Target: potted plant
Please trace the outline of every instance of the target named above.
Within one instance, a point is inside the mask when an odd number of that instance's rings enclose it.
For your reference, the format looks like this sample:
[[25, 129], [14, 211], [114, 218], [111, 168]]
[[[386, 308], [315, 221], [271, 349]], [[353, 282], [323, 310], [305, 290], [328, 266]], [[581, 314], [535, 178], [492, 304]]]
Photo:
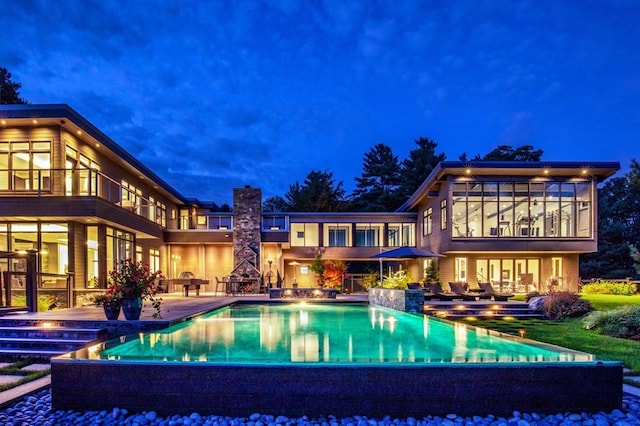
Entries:
[[102, 306], [104, 310], [106, 318], [109, 320], [117, 320], [119, 316], [121, 309], [122, 296], [120, 288], [118, 284], [111, 284], [107, 289], [105, 293], [97, 296], [94, 299], [94, 303], [98, 306]]
[[153, 318], [161, 318], [161, 308], [162, 298], [156, 297], [156, 281], [161, 275], [161, 271], [152, 272], [147, 262], [135, 261], [128, 258], [115, 262], [114, 269], [109, 272], [109, 278], [112, 284], [119, 286], [122, 302], [122, 309], [126, 319], [131, 320], [138, 320], [144, 303], [142, 302], [149, 301], [155, 310]]

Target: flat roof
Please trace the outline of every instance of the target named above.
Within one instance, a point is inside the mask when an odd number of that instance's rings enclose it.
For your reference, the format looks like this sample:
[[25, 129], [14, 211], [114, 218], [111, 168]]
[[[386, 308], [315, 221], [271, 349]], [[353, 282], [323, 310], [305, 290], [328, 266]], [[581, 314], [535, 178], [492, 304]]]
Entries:
[[489, 161], [480, 160], [476, 161], [441, 161], [415, 192], [396, 210], [397, 212], [408, 211], [416, 207], [434, 185], [445, 177], [451, 175], [456, 175], [472, 177], [479, 176], [552, 177], [557, 176], [594, 177], [603, 180], [614, 175], [620, 168], [620, 162], [578, 161]]

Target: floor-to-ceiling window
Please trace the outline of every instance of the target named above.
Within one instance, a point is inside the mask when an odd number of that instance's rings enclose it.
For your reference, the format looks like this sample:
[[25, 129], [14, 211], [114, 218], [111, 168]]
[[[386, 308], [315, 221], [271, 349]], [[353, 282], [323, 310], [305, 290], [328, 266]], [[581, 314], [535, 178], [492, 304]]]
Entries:
[[523, 293], [539, 290], [540, 278], [540, 259], [536, 258], [485, 258], [476, 260], [476, 280], [479, 282], [491, 282], [496, 290]]
[[106, 233], [106, 263], [109, 271], [113, 269], [117, 261], [128, 258], [133, 260], [134, 256], [134, 238], [133, 234], [113, 228], [107, 226]]
[[579, 237], [584, 238], [592, 237], [592, 215], [591, 183], [578, 181], [546, 182], [467, 182], [454, 184], [452, 194], [452, 214], [453, 238], [498, 237], [536, 238], [540, 237], [569, 238]]

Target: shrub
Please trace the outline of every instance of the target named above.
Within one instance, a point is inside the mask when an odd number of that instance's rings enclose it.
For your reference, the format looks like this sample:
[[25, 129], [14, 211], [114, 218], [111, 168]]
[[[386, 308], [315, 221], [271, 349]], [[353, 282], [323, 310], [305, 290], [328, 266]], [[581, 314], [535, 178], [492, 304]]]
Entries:
[[383, 283], [383, 288], [402, 289], [408, 289], [408, 284], [415, 281], [410, 274], [408, 274], [404, 269], [399, 271], [390, 273], [388, 276], [384, 276]]
[[604, 282], [591, 283], [583, 285], [581, 292], [584, 294], [605, 294], [624, 295], [628, 296], [636, 294], [637, 290], [636, 285], [632, 283], [618, 283], [603, 281]]
[[559, 320], [567, 318], [583, 316], [591, 310], [589, 302], [570, 292], [554, 292], [545, 297], [543, 304], [543, 314], [550, 319]]
[[586, 329], [595, 329], [603, 334], [614, 337], [627, 338], [635, 340], [640, 340], [640, 305], [628, 305], [606, 311], [596, 311], [589, 314], [582, 320], [583, 324]]

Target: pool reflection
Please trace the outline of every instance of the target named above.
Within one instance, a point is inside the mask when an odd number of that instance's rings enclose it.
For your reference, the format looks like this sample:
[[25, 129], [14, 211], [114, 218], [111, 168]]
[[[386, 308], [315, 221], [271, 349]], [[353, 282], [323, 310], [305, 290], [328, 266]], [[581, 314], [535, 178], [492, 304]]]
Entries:
[[518, 337], [511, 337], [461, 324], [451, 324], [426, 316], [409, 314], [365, 305], [339, 304], [284, 304], [246, 305], [242, 304], [225, 308], [159, 332], [142, 334], [117, 345], [111, 344], [101, 351], [95, 351], [93, 356], [105, 359], [156, 360], [194, 362], [259, 363], [421, 363], [543, 362], [590, 361], [591, 355], [529, 343]]

